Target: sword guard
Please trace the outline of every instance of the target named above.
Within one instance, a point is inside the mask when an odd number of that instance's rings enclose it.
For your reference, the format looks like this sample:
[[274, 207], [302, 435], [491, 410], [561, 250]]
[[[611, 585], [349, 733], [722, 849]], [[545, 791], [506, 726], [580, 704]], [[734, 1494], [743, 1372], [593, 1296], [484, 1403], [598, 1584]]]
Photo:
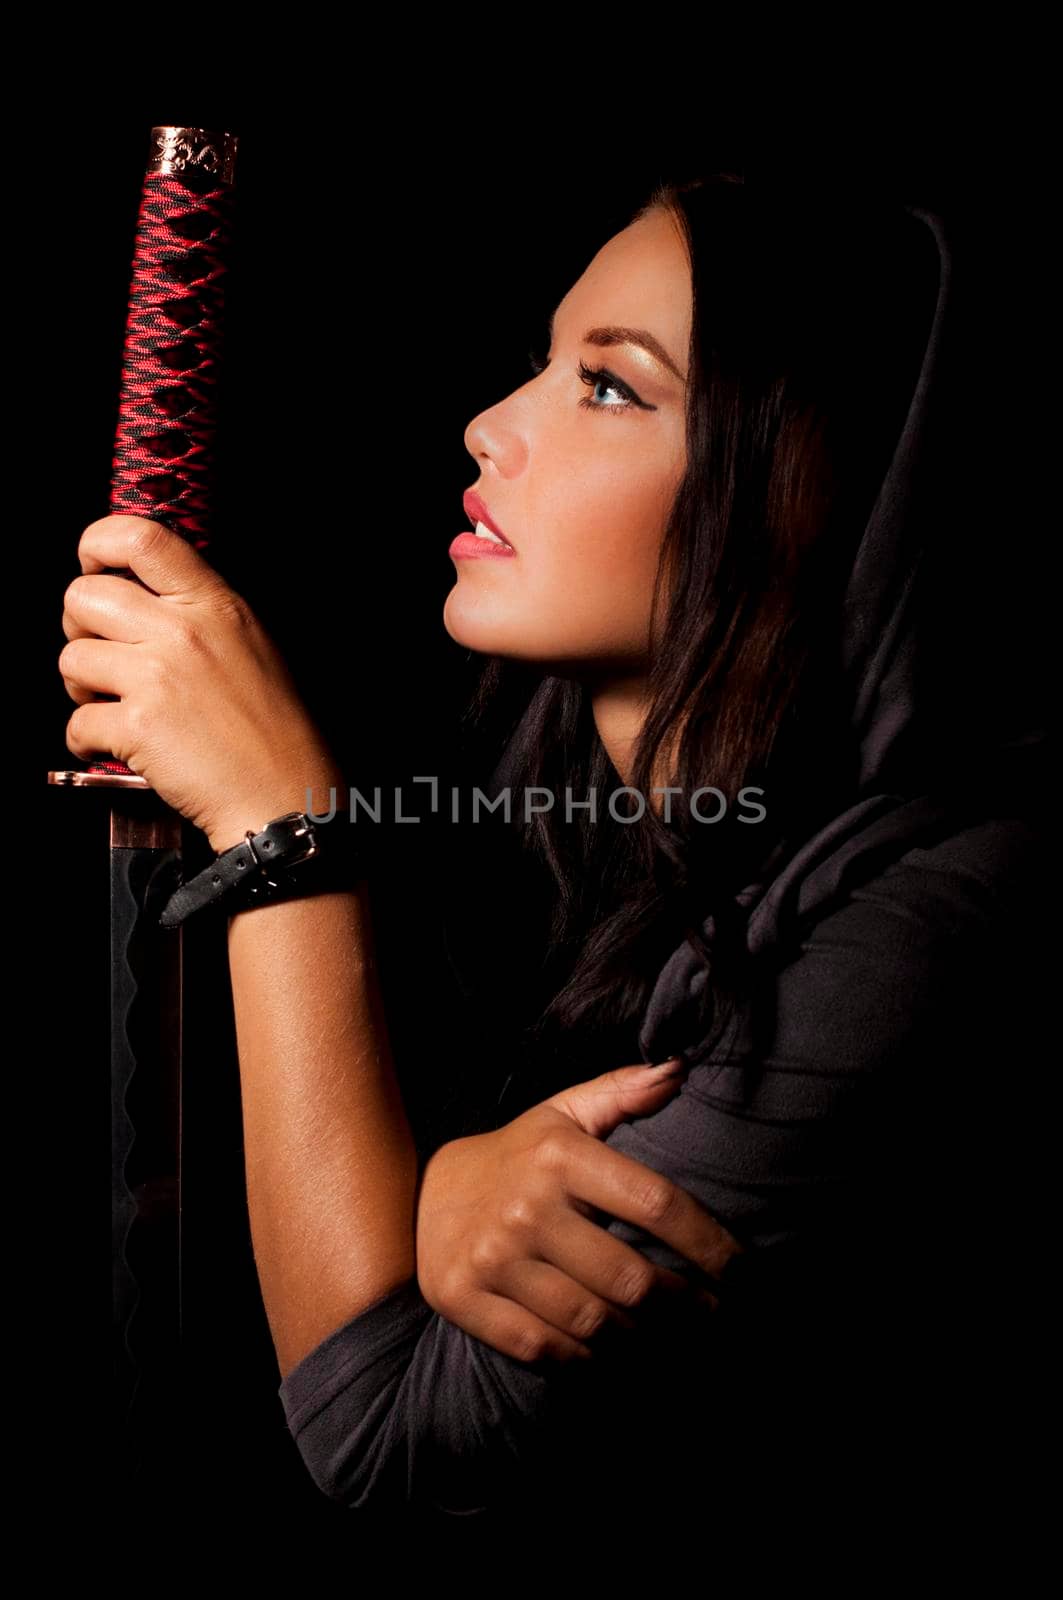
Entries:
[[80, 770], [52, 770], [47, 773], [48, 782], [55, 785], [85, 787], [110, 787], [127, 789], [148, 790], [152, 788], [145, 779], [132, 773]]

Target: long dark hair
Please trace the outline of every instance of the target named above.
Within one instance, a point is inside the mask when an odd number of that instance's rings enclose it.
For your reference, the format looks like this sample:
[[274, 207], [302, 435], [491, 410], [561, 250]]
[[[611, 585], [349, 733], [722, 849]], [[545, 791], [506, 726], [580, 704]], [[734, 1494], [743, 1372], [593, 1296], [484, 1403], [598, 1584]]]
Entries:
[[[601, 805], [595, 826], [574, 826], [560, 804], [527, 820], [518, 804], [513, 825], [552, 878], [553, 900], [542, 977], [547, 1000], [527, 1034], [530, 1039], [567, 1038], [639, 1019], [664, 960], [685, 937], [709, 969], [701, 1021], [717, 1040], [741, 995], [744, 942], [735, 894], [785, 838], [796, 837], [846, 787], [849, 759], [835, 657], [842, 592], [853, 555], [900, 433], [930, 326], [936, 281], [918, 251], [927, 231], [902, 208], [788, 184], [783, 189], [748, 183], [732, 172], [659, 184], [630, 220], [666, 207], [686, 243], [691, 268], [693, 319], [688, 366], [687, 469], [667, 521], [655, 591], [648, 710], [634, 754], [630, 786], [648, 799], [664, 770], [675, 789], [669, 821], [647, 804], [637, 820], [616, 822]], [[581, 682], [539, 675], [528, 698], [528, 665], [489, 657], [467, 713], [467, 724], [480, 730], [499, 706], [525, 695], [519, 733], [507, 750], [507, 783], [605, 797], [618, 787]], [[710, 913], [715, 924], [711, 950], [701, 926]], [[692, 798], [710, 785], [723, 797]]]

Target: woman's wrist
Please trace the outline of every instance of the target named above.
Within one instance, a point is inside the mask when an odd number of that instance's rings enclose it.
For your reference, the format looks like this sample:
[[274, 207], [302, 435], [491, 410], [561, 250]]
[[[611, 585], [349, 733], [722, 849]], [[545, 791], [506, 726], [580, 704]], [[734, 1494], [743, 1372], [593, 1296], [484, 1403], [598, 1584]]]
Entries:
[[227, 805], [224, 812], [205, 830], [212, 850], [217, 855], [243, 842], [248, 831], [256, 833], [277, 817], [293, 812], [313, 812], [316, 816], [327, 817], [334, 809], [338, 812], [346, 807], [346, 789], [341, 775], [334, 768], [313, 779], [308, 779], [304, 773], [257, 791]]

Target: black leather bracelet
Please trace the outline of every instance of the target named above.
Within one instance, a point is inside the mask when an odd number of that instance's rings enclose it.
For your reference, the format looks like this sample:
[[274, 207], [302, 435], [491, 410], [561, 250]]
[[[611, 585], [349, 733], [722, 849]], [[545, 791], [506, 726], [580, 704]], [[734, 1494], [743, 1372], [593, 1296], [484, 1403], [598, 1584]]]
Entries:
[[353, 827], [315, 822], [305, 813], [291, 812], [270, 821], [257, 833], [249, 829], [242, 842], [217, 855], [214, 861], [170, 897], [159, 919], [163, 927], [177, 927], [198, 910], [217, 907], [229, 915], [281, 899], [297, 898], [331, 889], [353, 887], [364, 874], [364, 856], [353, 840]]

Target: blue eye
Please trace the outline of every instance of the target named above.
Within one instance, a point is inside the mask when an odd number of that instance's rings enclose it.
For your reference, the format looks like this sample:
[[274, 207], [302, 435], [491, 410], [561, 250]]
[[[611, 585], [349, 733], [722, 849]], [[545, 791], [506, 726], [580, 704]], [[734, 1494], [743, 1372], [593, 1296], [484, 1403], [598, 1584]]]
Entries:
[[[581, 407], [600, 412], [626, 412], [636, 407], [644, 409], [657, 409], [640, 399], [632, 389], [608, 369], [588, 367], [581, 359], [576, 370], [581, 381], [595, 390], [600, 383], [615, 391], [622, 401], [620, 405], [603, 405], [595, 402], [593, 393], [582, 398], [578, 403]], [[539, 375], [549, 363], [548, 359], [542, 358], [535, 349], [528, 352], [528, 357], [533, 373]]]

